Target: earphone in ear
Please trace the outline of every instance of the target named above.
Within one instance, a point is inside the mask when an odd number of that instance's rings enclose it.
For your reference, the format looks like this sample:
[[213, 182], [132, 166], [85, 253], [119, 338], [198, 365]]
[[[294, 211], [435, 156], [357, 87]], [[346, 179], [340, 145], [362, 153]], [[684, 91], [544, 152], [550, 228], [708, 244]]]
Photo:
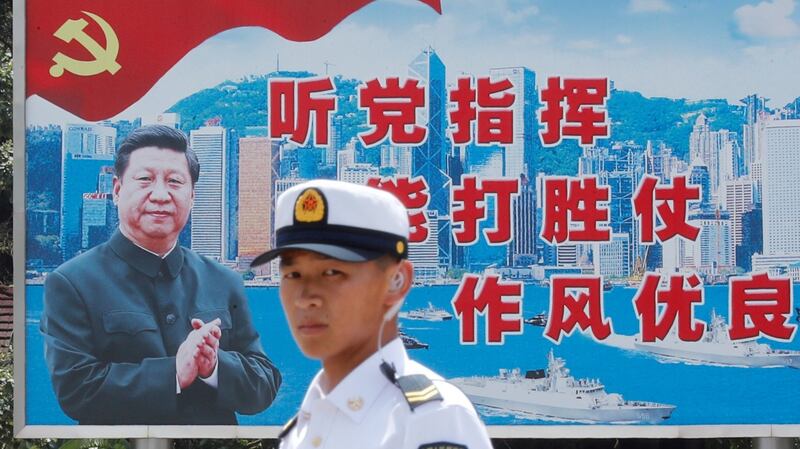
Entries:
[[403, 286], [405, 282], [405, 275], [401, 272], [397, 272], [392, 279], [391, 284], [389, 290], [392, 292], [396, 292], [400, 290]]

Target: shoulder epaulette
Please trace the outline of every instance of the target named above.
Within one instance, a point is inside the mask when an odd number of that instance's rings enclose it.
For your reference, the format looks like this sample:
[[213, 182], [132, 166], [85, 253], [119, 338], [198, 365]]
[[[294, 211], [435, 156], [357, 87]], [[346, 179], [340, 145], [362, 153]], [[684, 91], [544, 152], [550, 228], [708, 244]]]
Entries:
[[293, 428], [296, 425], [298, 417], [295, 415], [286, 423], [284, 425], [281, 431], [278, 436], [278, 439], [281, 439], [289, 433]]
[[396, 379], [396, 385], [400, 388], [412, 411], [416, 408], [422, 405], [430, 402], [443, 400], [439, 391], [430, 378], [422, 374], [414, 374], [400, 377]]

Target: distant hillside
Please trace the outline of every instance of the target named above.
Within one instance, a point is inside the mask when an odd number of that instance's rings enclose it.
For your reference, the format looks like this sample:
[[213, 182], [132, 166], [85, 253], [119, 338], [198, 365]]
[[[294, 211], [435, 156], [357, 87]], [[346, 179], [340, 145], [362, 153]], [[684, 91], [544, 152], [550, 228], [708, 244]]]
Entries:
[[696, 101], [689, 101], [684, 99], [648, 98], [637, 92], [615, 91], [610, 98], [608, 104], [612, 135], [610, 140], [619, 141], [633, 141], [643, 146], [647, 140], [661, 140], [674, 150], [674, 155], [686, 159], [689, 147], [689, 136], [698, 114], [702, 113], [706, 115], [713, 130], [725, 129], [739, 133], [740, 139], [744, 120], [744, 106], [730, 105], [724, 100], [716, 99]]
[[[705, 114], [713, 130], [726, 129], [741, 134], [744, 114], [743, 106], [729, 104], [724, 100], [717, 99], [694, 101], [684, 99], [648, 98], [637, 92], [625, 91], [614, 91], [609, 99], [608, 106], [612, 132], [611, 141], [631, 141], [644, 146], [647, 140], [663, 141], [674, 150], [674, 155], [686, 159], [688, 153], [689, 135], [696, 118], [701, 113]], [[213, 88], [202, 90], [180, 101], [168, 111], [180, 113], [183, 129], [187, 132], [200, 126], [209, 118], [220, 117], [224, 127], [239, 129], [249, 126], [267, 126], [267, 79], [274, 77], [310, 77], [315, 75], [308, 72], [274, 72], [264, 76], [252, 76], [237, 82], [227, 81]], [[358, 110], [356, 93], [360, 80], [335, 77], [338, 99], [338, 114], [343, 120], [343, 137], [345, 142], [365, 128], [365, 112]], [[560, 146], [543, 150], [538, 161], [540, 169], [548, 173], [559, 174], [574, 174], [577, 167], [576, 157], [580, 155], [580, 149], [572, 140]]]

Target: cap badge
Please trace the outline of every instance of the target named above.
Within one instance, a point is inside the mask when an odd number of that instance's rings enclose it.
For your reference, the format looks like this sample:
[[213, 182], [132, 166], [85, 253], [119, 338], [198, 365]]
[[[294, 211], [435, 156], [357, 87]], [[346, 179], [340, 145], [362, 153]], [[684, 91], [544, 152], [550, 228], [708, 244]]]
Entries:
[[294, 211], [294, 217], [297, 222], [311, 223], [324, 221], [325, 213], [325, 209], [326, 205], [323, 196], [317, 189], [309, 188], [302, 193], [296, 200]]

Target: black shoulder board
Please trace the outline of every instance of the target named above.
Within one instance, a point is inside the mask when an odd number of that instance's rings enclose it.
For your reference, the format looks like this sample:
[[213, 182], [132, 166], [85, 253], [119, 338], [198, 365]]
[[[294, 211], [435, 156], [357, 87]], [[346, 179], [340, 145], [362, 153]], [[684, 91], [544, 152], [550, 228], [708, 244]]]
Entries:
[[397, 385], [403, 393], [412, 411], [416, 408], [426, 403], [434, 401], [441, 401], [443, 398], [434, 384], [427, 376], [420, 374], [416, 374], [399, 377], [396, 381]]
[[467, 446], [462, 445], [448, 442], [438, 442], [434, 443], [430, 443], [419, 446], [419, 449], [468, 449]]
[[278, 439], [281, 439], [289, 433], [297, 423], [297, 415], [295, 415], [285, 424], [284, 425], [281, 431], [278, 436]]

